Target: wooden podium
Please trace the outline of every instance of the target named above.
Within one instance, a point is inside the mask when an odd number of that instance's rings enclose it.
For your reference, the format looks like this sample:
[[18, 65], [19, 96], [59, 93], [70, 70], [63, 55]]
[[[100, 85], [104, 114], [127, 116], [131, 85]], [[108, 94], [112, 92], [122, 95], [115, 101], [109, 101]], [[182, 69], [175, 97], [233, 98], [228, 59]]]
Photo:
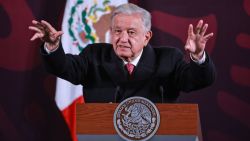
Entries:
[[[202, 141], [202, 134], [200, 124], [198, 105], [196, 104], [155, 104], [160, 113], [160, 125], [156, 134], [149, 140], [151, 141], [155, 140], [160, 141]], [[93, 141], [97, 140], [106, 141], [113, 141], [122, 140], [118, 135], [115, 130], [113, 123], [113, 115], [115, 110], [118, 105], [117, 103], [107, 104], [103, 103], [99, 104], [95, 103], [89, 104], [81, 104], [77, 105], [76, 111], [76, 118], [77, 126], [76, 128], [78, 136], [78, 141], [85, 140], [89, 140]]]

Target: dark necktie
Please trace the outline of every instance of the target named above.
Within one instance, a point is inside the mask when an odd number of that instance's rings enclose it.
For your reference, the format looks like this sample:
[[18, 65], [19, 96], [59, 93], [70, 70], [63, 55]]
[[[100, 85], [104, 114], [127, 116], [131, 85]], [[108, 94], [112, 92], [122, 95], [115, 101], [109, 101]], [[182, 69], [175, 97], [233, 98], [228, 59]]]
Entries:
[[131, 75], [134, 69], [134, 65], [130, 63], [127, 63], [126, 66], [127, 69], [129, 74]]

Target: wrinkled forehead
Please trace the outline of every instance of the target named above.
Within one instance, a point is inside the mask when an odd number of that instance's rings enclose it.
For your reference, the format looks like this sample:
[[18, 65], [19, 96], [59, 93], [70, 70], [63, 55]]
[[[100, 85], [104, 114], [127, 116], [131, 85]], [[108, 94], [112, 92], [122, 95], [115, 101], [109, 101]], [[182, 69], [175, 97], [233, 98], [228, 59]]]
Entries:
[[143, 23], [141, 14], [137, 13], [128, 14], [122, 13], [118, 13], [120, 14], [116, 14], [113, 18], [111, 22], [111, 27], [114, 28], [118, 26], [135, 26], [139, 27], [140, 26], [144, 27], [144, 24]]

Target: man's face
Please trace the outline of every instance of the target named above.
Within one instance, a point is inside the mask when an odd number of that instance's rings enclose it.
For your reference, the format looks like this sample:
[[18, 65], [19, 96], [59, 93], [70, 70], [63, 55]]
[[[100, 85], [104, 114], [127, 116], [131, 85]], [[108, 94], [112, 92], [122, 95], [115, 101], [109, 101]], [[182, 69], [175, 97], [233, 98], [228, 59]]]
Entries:
[[132, 15], [124, 14], [117, 14], [113, 19], [113, 21], [111, 27], [111, 41], [113, 45], [113, 48], [115, 52], [118, 57], [127, 61], [131, 61], [132, 60], [138, 56], [142, 50], [144, 46], [146, 46], [152, 35], [151, 31], [146, 31], [143, 25], [143, 23], [139, 14], [130, 14]]

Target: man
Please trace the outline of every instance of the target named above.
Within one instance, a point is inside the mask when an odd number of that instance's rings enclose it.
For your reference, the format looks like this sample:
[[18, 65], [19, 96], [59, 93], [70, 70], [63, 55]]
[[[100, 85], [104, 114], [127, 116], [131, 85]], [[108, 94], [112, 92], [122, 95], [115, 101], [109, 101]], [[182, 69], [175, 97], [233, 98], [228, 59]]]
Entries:
[[180, 91], [188, 92], [192, 90], [197, 90], [213, 83], [215, 76], [215, 71], [214, 66], [210, 58], [205, 52], [205, 46], [207, 42], [213, 35], [213, 33], [205, 34], [208, 26], [201, 19], [194, 30], [191, 24], [188, 30], [188, 36], [185, 48], [190, 54], [191, 59], [190, 63], [186, 63], [181, 52], [175, 48], [161, 47], [153, 47], [147, 43], [152, 36], [151, 27], [151, 16], [149, 12], [133, 4], [124, 4], [116, 8], [112, 14], [110, 31], [111, 33], [111, 44], [103, 43], [90, 44], [78, 55], [65, 54], [60, 41], [60, 37], [63, 33], [54, 29], [50, 24], [45, 21], [32, 21], [33, 25], [28, 28], [36, 32], [31, 39], [32, 41], [39, 38], [46, 43], [41, 48], [46, 69], [53, 74], [74, 84], [82, 84], [84, 87], [84, 97], [86, 102], [120, 102], [125, 99], [132, 96], [141, 96], [149, 99], [154, 102], [174, 102], [179, 95]]

